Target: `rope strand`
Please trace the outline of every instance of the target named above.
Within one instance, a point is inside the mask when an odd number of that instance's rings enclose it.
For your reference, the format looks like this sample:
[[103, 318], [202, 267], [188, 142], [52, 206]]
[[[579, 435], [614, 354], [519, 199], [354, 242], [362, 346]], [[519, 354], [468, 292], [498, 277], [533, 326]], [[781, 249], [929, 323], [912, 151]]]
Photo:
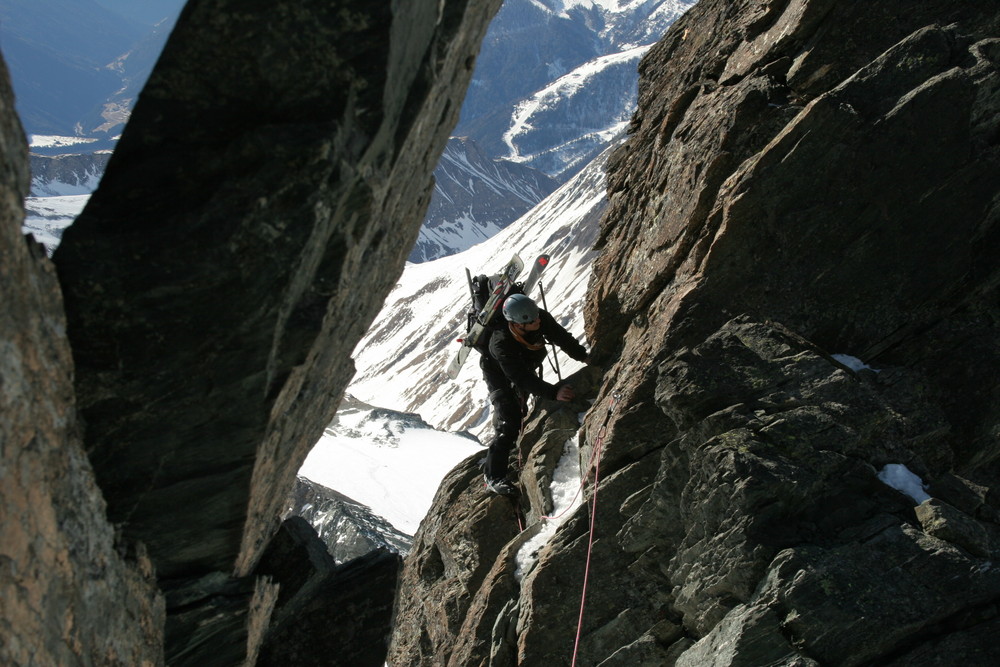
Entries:
[[575, 495], [567, 506], [558, 515], [541, 515], [539, 520], [551, 520], [560, 519], [573, 509], [576, 501], [585, 486], [587, 477], [592, 466], [598, 454], [603, 447], [603, 443], [606, 432], [608, 422], [612, 413], [614, 412], [615, 405], [620, 395], [616, 392], [612, 397], [605, 419], [597, 436], [593, 450], [585, 468], [587, 475], [581, 475], [581, 479]]
[[[555, 344], [552, 344], [552, 361], [550, 361], [556, 373], [558, 382], [562, 383], [562, 378], [558, 362], [557, 353], [557, 348]], [[548, 312], [548, 307], [546, 301], [544, 286], [542, 281], [539, 281], [539, 286], [543, 307], [544, 310]]]
[[586, 596], [587, 592], [596, 521], [599, 480], [600, 457], [603, 450], [606, 427], [620, 395], [616, 392], [612, 396], [612, 400], [609, 406], [607, 415], [598, 436], [591, 458], [594, 468], [594, 484], [592, 498], [587, 552], [576, 633], [572, 658], [571, 667], [576, 666], [585, 608]]
[[[549, 515], [543, 515], [539, 517], [542, 520], [555, 520], [561, 518], [574, 508], [576, 501], [579, 497], [586, 483], [586, 476], [581, 476], [581, 481], [574, 496], [568, 505], [558, 514], [553, 516]], [[603, 441], [604, 432], [604, 426], [602, 429], [595, 444], [595, 447], [591, 454], [591, 457], [587, 464], [586, 468], [589, 476], [589, 471], [595, 459], [595, 457]]]

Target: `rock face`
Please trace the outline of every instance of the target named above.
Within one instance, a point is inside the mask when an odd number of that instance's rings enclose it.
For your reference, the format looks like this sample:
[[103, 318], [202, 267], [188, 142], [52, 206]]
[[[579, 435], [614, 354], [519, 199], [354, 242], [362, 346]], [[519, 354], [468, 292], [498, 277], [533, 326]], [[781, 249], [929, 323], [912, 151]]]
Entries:
[[333, 415], [353, 368], [349, 356], [402, 269], [430, 197], [432, 170], [454, 124], [482, 35], [499, 2], [328, 3], [191, 0], [187, 4], [96, 192], [61, 246], [55, 263], [65, 303], [66, 319], [52, 267], [18, 235], [29, 180], [23, 135], [12, 113], [9, 87], [4, 90], [3, 385], [3, 662], [7, 664], [161, 664], [254, 664], [276, 603], [278, 587], [254, 568], [274, 532], [299, 464]]
[[385, 664], [391, 617], [401, 561], [397, 554], [376, 550], [339, 567], [310, 526], [299, 516], [285, 521], [262, 559], [259, 571], [271, 577], [280, 584], [280, 593], [268, 632], [259, 654], [257, 665], [295, 665], [308, 666], [381, 667]]
[[0, 62], [0, 288], [3, 306], [0, 315], [0, 531], [0, 664], [9, 665], [131, 664], [154, 665], [162, 663], [163, 598], [157, 592], [149, 560], [143, 552], [116, 541], [114, 531], [105, 518], [105, 504], [82, 445], [72, 381], [73, 367], [57, 277], [41, 246], [25, 239], [20, 232], [28, 186], [27, 145], [15, 112], [7, 68]]
[[[596, 516], [584, 507], [562, 524], [521, 581], [512, 578], [509, 557], [523, 535], [505, 543], [509, 520], [461, 487], [473, 473], [461, 468], [446, 482], [405, 563], [390, 664], [532, 665], [577, 663], [592, 665], [884, 665], [991, 664], [1000, 660], [994, 633], [1000, 628], [1000, 530], [997, 495], [1000, 452], [1000, 261], [1000, 146], [1000, 10], [977, 3], [799, 0], [758, 2], [700, 1], [651, 51], [641, 65], [640, 103], [627, 142], [609, 162], [609, 198], [586, 314], [595, 358], [608, 367], [581, 434], [581, 462], [599, 452]], [[932, 498], [920, 504], [881, 481], [879, 471], [900, 462], [922, 478]], [[519, 449], [538, 453], [538, 429], [528, 426]], [[526, 469], [520, 478], [531, 496], [548, 487]]]
[[[541, 526], [537, 517], [551, 513], [553, 505], [543, 480], [551, 480], [566, 441], [579, 430], [578, 406], [566, 408], [553, 401], [543, 401], [525, 424], [530, 437], [522, 438], [518, 460], [523, 461], [522, 476], [526, 493], [520, 504], [527, 520], [534, 528], [520, 533], [510, 500], [487, 492], [482, 483], [481, 453], [469, 458], [444, 479], [430, 510], [414, 538], [413, 549], [405, 561], [397, 595], [393, 638], [389, 650], [388, 665], [470, 665], [511, 664], [516, 650], [515, 627], [518, 623], [518, 584], [514, 577], [516, 552]], [[599, 374], [585, 370], [573, 380], [582, 397], [592, 396], [596, 391], [593, 383]]]
[[[633, 139], [609, 166], [611, 207], [600, 243], [604, 249], [588, 310], [591, 332], [600, 331], [606, 355], [623, 358], [623, 373], [680, 346], [698, 343], [731, 317], [742, 313], [777, 320], [827, 349], [898, 365], [919, 363], [936, 377], [957, 431], [951, 445], [964, 463], [995, 439], [996, 408], [992, 367], [973, 360], [996, 357], [990, 294], [996, 280], [996, 83], [996, 17], [993, 11], [932, 2], [913, 12], [892, 1], [848, 8], [829, 2], [751, 3], [722, 6], [712, 2], [700, 4], [645, 60], [641, 108], [633, 122]], [[978, 399], [959, 388], [974, 378], [984, 389]], [[617, 347], [606, 343], [624, 336], [632, 343]]]

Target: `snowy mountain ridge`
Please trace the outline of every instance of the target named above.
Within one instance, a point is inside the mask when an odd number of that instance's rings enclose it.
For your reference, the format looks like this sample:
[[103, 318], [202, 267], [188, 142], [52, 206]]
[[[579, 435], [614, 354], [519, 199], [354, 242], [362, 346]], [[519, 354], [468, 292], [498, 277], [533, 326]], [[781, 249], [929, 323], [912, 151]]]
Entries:
[[330, 488], [301, 476], [296, 479], [283, 520], [293, 516], [300, 516], [312, 526], [321, 540], [326, 544], [327, 550], [338, 564], [348, 562], [376, 549], [384, 549], [405, 555], [408, 551], [412, 541], [410, 536], [401, 532], [382, 517], [374, 513], [370, 507]]
[[51, 197], [75, 195], [88, 195], [94, 191], [99, 183], [112, 151], [99, 151], [86, 154], [66, 154], [55, 156], [40, 155], [32, 153], [29, 157], [31, 172], [31, 195], [35, 197]]
[[[674, 21], [694, 4], [694, 0], [564, 0], [555, 0], [548, 3], [553, 14], [561, 18], [571, 18], [575, 10], [600, 19], [590, 19], [604, 27], [598, 32], [601, 38], [623, 50], [642, 45], [650, 46], [662, 37], [663, 29]], [[561, 4], [561, 9], [554, 8]]]
[[495, 159], [489, 156], [472, 140], [464, 137], [451, 137], [435, 169], [435, 188], [417, 241], [409, 257], [412, 262], [427, 261], [462, 251], [491, 237], [528, 211], [556, 188], [558, 183], [544, 173], [528, 166]]
[[591, 157], [625, 129], [633, 110], [632, 106], [621, 104], [621, 100], [608, 95], [606, 91], [633, 87], [638, 62], [651, 45], [646, 45], [598, 57], [576, 68], [515, 105], [508, 129], [503, 134], [502, 139], [509, 152], [502, 159], [521, 164], [530, 164], [548, 173], [573, 173], [580, 164]]
[[488, 32], [455, 134], [469, 135], [489, 154], [534, 167], [563, 182], [594, 158], [628, 121], [635, 107], [638, 77], [637, 62], [649, 47], [660, 39], [670, 25], [695, 3], [691, 0], [510, 0], [501, 7]]

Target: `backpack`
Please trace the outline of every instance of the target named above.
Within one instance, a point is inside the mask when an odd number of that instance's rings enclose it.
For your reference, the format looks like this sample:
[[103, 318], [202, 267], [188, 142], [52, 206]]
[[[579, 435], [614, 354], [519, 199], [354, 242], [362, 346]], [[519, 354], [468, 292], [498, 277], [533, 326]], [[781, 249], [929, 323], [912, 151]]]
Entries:
[[[467, 332], [470, 331], [479, 314], [485, 306], [495, 286], [494, 277], [483, 275], [479, 275], [471, 279], [470, 284], [472, 295], [472, 303], [467, 313]], [[524, 294], [522, 283], [515, 282], [497, 305], [497, 313], [490, 321], [473, 347], [482, 354], [489, 354], [489, 342], [493, 332], [505, 325], [506, 321], [502, 315], [503, 301], [512, 294]]]

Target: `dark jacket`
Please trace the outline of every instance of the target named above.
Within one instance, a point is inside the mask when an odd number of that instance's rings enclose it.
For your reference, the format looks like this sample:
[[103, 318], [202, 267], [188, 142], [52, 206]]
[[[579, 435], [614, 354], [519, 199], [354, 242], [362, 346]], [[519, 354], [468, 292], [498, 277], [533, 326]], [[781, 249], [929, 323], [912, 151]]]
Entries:
[[[495, 360], [506, 377], [521, 391], [554, 400], [557, 392], [557, 387], [540, 379], [535, 371], [542, 363], [546, 355], [546, 349], [531, 350], [515, 338], [508, 326], [502, 326], [492, 334], [489, 343], [490, 357]], [[539, 329], [525, 334], [524, 338], [528, 343], [538, 344], [546, 342], [553, 343], [575, 360], [584, 361], [588, 355], [586, 349], [546, 311], [540, 309], [539, 316], [541, 323]]]

